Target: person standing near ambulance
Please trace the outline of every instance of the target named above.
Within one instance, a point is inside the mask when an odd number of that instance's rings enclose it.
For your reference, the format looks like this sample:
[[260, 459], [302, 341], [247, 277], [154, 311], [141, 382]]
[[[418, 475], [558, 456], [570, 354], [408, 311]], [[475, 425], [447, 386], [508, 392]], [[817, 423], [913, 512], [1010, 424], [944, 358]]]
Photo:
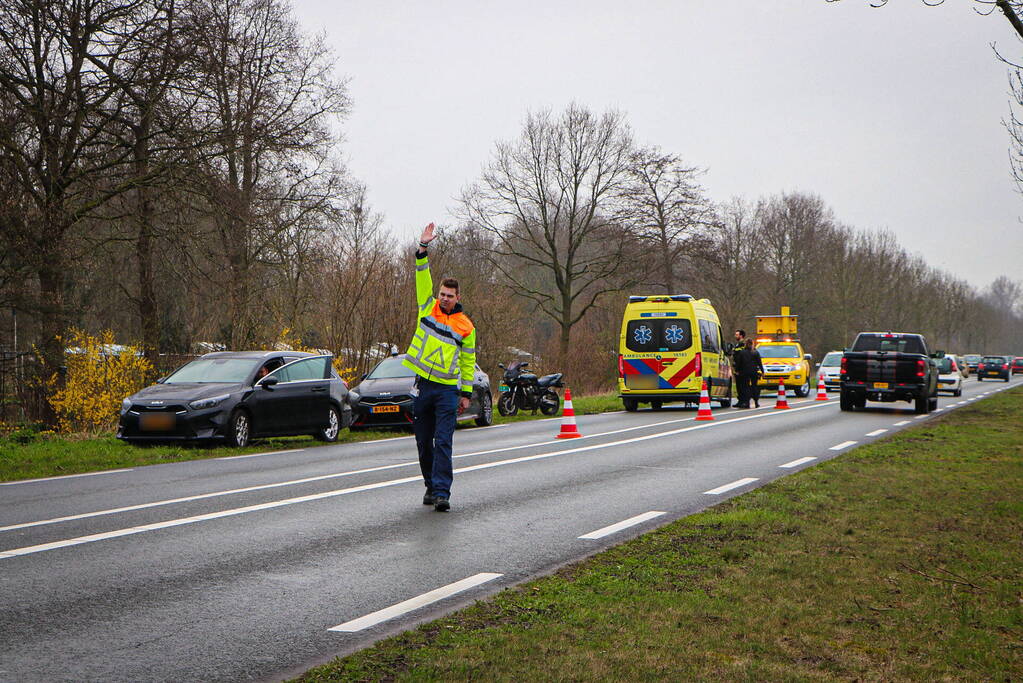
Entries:
[[475, 365], [476, 333], [472, 322], [462, 309], [457, 279], [446, 278], [442, 281], [435, 298], [427, 251], [429, 243], [435, 239], [435, 225], [431, 222], [423, 231], [415, 257], [415, 276], [418, 311], [417, 326], [403, 364], [417, 374], [415, 384], [418, 391], [413, 406], [414, 429], [422, 474], [427, 491], [423, 498], [423, 505], [433, 505], [436, 511], [445, 512], [450, 509], [450, 491], [453, 477], [452, 442], [457, 416], [467, 409], [471, 400]]

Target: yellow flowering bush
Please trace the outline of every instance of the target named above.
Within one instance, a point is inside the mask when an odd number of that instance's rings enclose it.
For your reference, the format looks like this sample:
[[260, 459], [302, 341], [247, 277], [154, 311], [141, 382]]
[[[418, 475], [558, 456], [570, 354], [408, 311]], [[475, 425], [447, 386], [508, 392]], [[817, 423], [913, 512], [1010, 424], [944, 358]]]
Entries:
[[[326, 350], [308, 347], [303, 345], [299, 337], [289, 328], [285, 327], [280, 333], [276, 341], [272, 343], [268, 350], [290, 350], [321, 354]], [[333, 368], [349, 387], [358, 379], [357, 367], [344, 367], [342, 359], [336, 355], [332, 359]]]
[[147, 385], [154, 372], [153, 366], [142, 354], [141, 348], [133, 345], [124, 346], [114, 343], [113, 331], [107, 330], [95, 336], [74, 328], [62, 342], [66, 348], [66, 380], [63, 387], [58, 387], [58, 379], [55, 374], [49, 381], [51, 392], [48, 400], [57, 417], [60, 431], [64, 433], [109, 430], [115, 426], [122, 400]]

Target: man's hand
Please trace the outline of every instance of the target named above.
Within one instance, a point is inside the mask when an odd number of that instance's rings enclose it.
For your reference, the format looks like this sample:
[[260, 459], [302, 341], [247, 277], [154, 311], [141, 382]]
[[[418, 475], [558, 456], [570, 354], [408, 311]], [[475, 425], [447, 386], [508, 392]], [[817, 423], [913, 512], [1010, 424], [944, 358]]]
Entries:
[[435, 239], [435, 224], [431, 222], [425, 227], [420, 239], [420, 243], [427, 244]]
[[458, 414], [460, 415], [464, 413], [468, 408], [470, 404], [470, 399], [463, 396], [459, 398]]

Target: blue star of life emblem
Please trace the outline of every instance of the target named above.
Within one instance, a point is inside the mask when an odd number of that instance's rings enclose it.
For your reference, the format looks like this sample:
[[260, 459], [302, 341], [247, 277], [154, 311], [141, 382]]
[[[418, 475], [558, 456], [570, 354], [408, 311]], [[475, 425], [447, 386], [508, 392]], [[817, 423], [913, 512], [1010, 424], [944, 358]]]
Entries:
[[640, 344], [646, 344], [650, 342], [653, 336], [650, 328], [644, 325], [642, 325], [635, 330], [634, 335], [634, 340]]
[[684, 339], [684, 331], [676, 325], [671, 325], [670, 327], [666, 328], [664, 333], [667, 341], [672, 344], [678, 344]]

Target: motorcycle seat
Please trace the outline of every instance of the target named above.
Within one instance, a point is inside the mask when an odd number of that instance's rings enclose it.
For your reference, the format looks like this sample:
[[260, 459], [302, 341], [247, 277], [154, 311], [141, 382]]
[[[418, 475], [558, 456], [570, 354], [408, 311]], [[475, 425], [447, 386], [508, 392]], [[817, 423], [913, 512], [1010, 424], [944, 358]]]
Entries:
[[562, 386], [561, 379], [563, 377], [563, 373], [554, 373], [541, 377], [538, 381], [538, 385], [542, 387], [555, 386]]

